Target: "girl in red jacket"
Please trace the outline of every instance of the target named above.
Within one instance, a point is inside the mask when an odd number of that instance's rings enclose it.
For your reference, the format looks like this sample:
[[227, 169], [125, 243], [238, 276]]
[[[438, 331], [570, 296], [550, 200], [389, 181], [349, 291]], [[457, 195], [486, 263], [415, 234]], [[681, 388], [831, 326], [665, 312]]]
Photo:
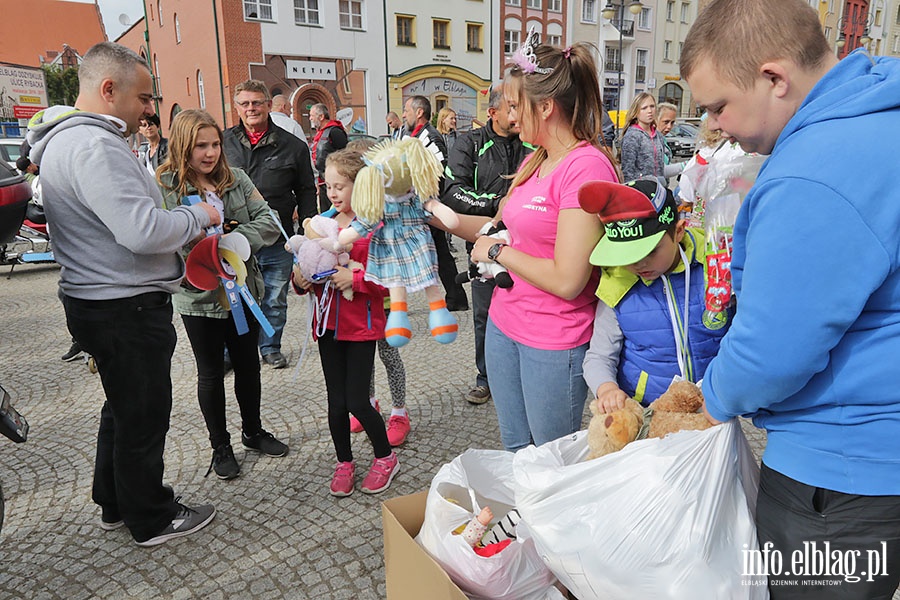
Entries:
[[[354, 491], [355, 463], [352, 456], [349, 418], [351, 413], [359, 420], [373, 445], [375, 459], [360, 488], [363, 493], [376, 494], [387, 489], [399, 469], [398, 460], [389, 443], [382, 417], [369, 401], [369, 381], [373, 366], [377, 339], [383, 338], [386, 318], [382, 301], [388, 290], [364, 279], [370, 241], [368, 236], [355, 241], [350, 251], [350, 259], [362, 264], [363, 268], [352, 269], [338, 266], [336, 272], [320, 283], [308, 282], [295, 264], [292, 280], [296, 291], [302, 294], [312, 289], [318, 300], [313, 324], [327, 388], [329, 427], [338, 459], [330, 488], [333, 496], [348, 496]], [[334, 218], [343, 230], [357, 217], [351, 207], [350, 199], [355, 178], [364, 165], [361, 153], [346, 150], [329, 154], [326, 162], [325, 177], [328, 197], [336, 211]], [[353, 289], [353, 300], [346, 300], [340, 292]]]

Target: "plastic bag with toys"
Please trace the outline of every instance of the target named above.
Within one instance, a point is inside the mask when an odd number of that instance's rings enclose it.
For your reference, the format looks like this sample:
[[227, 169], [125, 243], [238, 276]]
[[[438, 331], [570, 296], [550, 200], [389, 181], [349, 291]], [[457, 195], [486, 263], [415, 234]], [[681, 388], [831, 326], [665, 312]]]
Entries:
[[738, 422], [734, 420], [702, 431], [682, 431], [660, 438], [637, 440], [606, 456], [586, 461], [589, 450], [586, 431], [517, 452], [513, 460], [517, 508], [527, 528], [520, 527], [519, 538], [527, 537], [559, 580], [579, 600], [631, 600], [635, 598], [684, 598], [761, 600], [768, 597], [765, 576], [742, 575], [748, 553], [758, 550], [754, 517], [759, 470]]
[[[544, 564], [530, 539], [525, 539], [522, 534], [526, 527], [520, 520], [516, 511], [512, 485], [512, 453], [493, 450], [469, 450], [440, 469], [433, 479], [427, 497], [424, 521], [416, 540], [442, 567], [461, 590], [474, 600], [563, 600], [564, 596], [557, 588], [557, 579]], [[476, 515], [490, 521], [481, 524]], [[477, 552], [479, 546], [491, 552]], [[492, 518], [486, 519], [486, 507]]]
[[754, 183], [758, 172], [766, 157], [758, 154], [747, 153], [736, 143], [720, 140], [716, 144], [701, 147], [685, 168], [680, 179], [678, 193], [679, 200], [690, 209], [686, 216], [689, 227], [704, 227], [707, 242], [706, 255], [706, 310], [710, 312], [721, 312], [728, 307], [732, 295], [731, 272], [732, 240], [733, 227], [743, 199]]

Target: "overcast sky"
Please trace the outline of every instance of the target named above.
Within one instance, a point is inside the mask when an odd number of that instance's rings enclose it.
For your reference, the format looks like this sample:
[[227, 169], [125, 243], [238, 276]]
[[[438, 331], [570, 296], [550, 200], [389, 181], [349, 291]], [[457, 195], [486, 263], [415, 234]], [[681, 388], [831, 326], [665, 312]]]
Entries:
[[[144, 16], [143, 5], [142, 0], [99, 0], [99, 5], [108, 37], [112, 42], [132, 24]], [[128, 26], [122, 25], [119, 18], [123, 14], [127, 15], [130, 21]], [[67, 0], [94, 4], [94, 0]]]

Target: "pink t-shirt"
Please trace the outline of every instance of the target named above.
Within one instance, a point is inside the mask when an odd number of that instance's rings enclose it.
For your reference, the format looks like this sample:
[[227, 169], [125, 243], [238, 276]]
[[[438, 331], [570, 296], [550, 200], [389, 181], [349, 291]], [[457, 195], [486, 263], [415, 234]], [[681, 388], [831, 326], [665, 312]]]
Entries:
[[[559, 211], [566, 209], [580, 209], [577, 197], [578, 190], [583, 183], [594, 180], [618, 181], [609, 159], [589, 143], [575, 148], [546, 178], [539, 178], [537, 172], [514, 189], [503, 210], [503, 221], [509, 229], [513, 248], [538, 258], [552, 258], [555, 249]], [[550, 350], [562, 350], [571, 349], [590, 341], [597, 299], [594, 293], [599, 282], [599, 270], [595, 268], [583, 291], [574, 300], [566, 300], [536, 287], [513, 274], [514, 285], [507, 289], [497, 287], [493, 294], [489, 314], [496, 326], [512, 340], [534, 348]]]

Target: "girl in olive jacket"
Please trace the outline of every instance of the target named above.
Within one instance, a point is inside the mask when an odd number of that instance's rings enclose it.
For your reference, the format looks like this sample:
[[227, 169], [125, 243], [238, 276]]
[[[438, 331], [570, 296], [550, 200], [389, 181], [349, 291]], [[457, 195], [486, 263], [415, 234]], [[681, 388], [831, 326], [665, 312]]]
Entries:
[[[206, 291], [195, 288], [185, 279], [173, 300], [174, 308], [181, 316], [197, 363], [199, 404], [208, 429], [213, 454], [209, 471], [214, 470], [219, 478], [230, 479], [238, 476], [240, 468], [235, 458], [226, 426], [223, 352], [227, 345], [234, 369], [234, 391], [240, 409], [242, 422], [242, 442], [245, 448], [272, 456], [284, 456], [289, 448], [262, 428], [260, 413], [261, 380], [257, 345], [260, 325], [244, 305], [248, 333], [238, 335], [232, 313], [224, 307], [221, 289]], [[222, 212], [226, 231], [240, 232], [250, 243], [251, 255], [246, 264], [248, 289], [257, 300], [261, 298], [264, 286], [254, 253], [275, 243], [279, 236], [279, 231], [266, 203], [247, 175], [239, 169], [229, 168], [222, 146], [222, 131], [207, 112], [199, 110], [184, 110], [176, 116], [172, 124], [167, 161], [160, 168], [156, 176], [167, 208], [172, 209], [180, 205], [184, 196], [196, 195]], [[186, 256], [190, 248], [186, 246], [182, 252]]]

